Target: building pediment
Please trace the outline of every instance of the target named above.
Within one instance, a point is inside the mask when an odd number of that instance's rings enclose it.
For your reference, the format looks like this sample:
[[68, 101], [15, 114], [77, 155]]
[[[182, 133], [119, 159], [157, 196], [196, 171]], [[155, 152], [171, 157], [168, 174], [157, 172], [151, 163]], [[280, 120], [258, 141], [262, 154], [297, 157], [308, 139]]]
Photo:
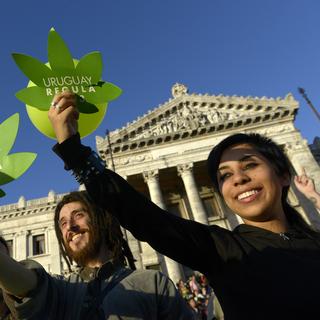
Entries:
[[[109, 137], [114, 152], [127, 150], [129, 148], [141, 147], [152, 145], [152, 140], [156, 143], [167, 142], [189, 134], [193, 136], [207, 132], [217, 131], [229, 128], [249, 125], [253, 123], [271, 121], [279, 118], [290, 117], [293, 119], [299, 104], [290, 93], [285, 98], [278, 98], [230, 96], [201, 94], [189, 94], [187, 88], [183, 85], [177, 84], [172, 87], [172, 93], [173, 97], [163, 104], [152, 110], [120, 129], [111, 132]], [[98, 150], [107, 150], [107, 140], [101, 137], [97, 137], [96, 141]]]

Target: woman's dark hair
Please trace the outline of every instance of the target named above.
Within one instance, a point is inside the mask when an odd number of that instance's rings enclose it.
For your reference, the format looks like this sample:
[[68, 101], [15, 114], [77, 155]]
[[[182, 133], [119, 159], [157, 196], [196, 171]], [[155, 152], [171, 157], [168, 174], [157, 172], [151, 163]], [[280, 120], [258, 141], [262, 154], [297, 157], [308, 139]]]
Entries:
[[[279, 146], [271, 139], [256, 133], [243, 134], [239, 133], [230, 136], [226, 138], [213, 148], [208, 157], [207, 163], [209, 175], [213, 182], [214, 187], [220, 196], [223, 198], [220, 192], [217, 173], [222, 154], [228, 148], [234, 145], [241, 144], [249, 144], [258, 152], [269, 161], [278, 175], [283, 177], [286, 176], [291, 180], [292, 175], [290, 162], [285, 154]], [[297, 229], [311, 233], [315, 232], [312, 229], [295, 209], [288, 204], [287, 199], [289, 188], [289, 186], [285, 186], [282, 191], [281, 199], [284, 211], [289, 224]]]
[[64, 196], [60, 202], [56, 205], [54, 220], [56, 234], [61, 252], [68, 266], [69, 270], [71, 270], [72, 259], [67, 254], [59, 224], [59, 218], [60, 212], [63, 206], [69, 203], [78, 202], [85, 206], [91, 221], [92, 228], [99, 238], [104, 240], [111, 254], [113, 261], [120, 261], [123, 265], [126, 264], [126, 258], [131, 269], [135, 270], [134, 258], [127, 242], [123, 237], [119, 222], [112, 216], [102, 208], [96, 205], [91, 199], [89, 195], [86, 191], [74, 191]]

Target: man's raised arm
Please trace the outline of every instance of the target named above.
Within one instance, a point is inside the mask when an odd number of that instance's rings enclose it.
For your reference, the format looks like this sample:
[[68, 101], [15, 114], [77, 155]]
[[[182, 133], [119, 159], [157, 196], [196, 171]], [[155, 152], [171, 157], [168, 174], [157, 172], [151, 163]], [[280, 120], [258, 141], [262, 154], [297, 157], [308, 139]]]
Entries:
[[[142, 194], [136, 191], [129, 183], [116, 173], [105, 168], [105, 164], [97, 154], [88, 147], [81, 144], [80, 136], [77, 129], [78, 110], [77, 112], [75, 95], [67, 91], [56, 96], [49, 111], [49, 117], [56, 135], [58, 142], [52, 150], [64, 161], [65, 169], [71, 170], [80, 184], [85, 184], [86, 189], [95, 202], [117, 218], [122, 226], [130, 231], [138, 240], [147, 242], [157, 251], [183, 264], [193, 267], [196, 261], [203, 260], [205, 244], [212, 242], [207, 226], [193, 221], [180, 218], [163, 210]], [[191, 254], [180, 256], [181, 248], [184, 248], [187, 242]], [[207, 268], [207, 264], [203, 267]]]
[[37, 277], [34, 271], [30, 270], [26, 268], [21, 264], [10, 257], [6, 254], [0, 251], [0, 285], [3, 290], [8, 293], [14, 296], [19, 298], [23, 298], [31, 291], [36, 288], [37, 282]]

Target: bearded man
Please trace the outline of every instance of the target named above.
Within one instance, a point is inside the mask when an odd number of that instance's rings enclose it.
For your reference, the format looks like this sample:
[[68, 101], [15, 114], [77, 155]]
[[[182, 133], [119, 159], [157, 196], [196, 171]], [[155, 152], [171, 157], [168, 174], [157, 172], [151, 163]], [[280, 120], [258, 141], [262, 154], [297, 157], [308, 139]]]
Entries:
[[[160, 272], [152, 270], [135, 270], [134, 259], [127, 243], [124, 239], [118, 221], [95, 204], [85, 191], [68, 193], [57, 205], [54, 218], [56, 234], [62, 254], [66, 261], [70, 272], [68, 277], [50, 275], [43, 269], [41, 265], [32, 260], [26, 261], [22, 265], [0, 252], [0, 282], [3, 289], [7, 292], [6, 299], [14, 300], [14, 311], [18, 319], [57, 319], [62, 320], [79, 319], [83, 320], [108, 319], [144, 319], [148, 320], [157, 319], [194, 319], [185, 302], [178, 293], [172, 281]], [[132, 267], [127, 269], [126, 264]], [[77, 264], [77, 268], [72, 267]]]

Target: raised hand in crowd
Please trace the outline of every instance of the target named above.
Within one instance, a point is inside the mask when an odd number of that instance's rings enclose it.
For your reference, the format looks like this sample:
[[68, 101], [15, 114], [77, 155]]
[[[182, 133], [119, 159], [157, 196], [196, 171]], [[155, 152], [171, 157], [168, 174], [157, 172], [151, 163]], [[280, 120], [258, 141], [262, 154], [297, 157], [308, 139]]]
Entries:
[[51, 122], [53, 128], [55, 132], [58, 143], [61, 143], [71, 136], [76, 134], [78, 130], [78, 123], [79, 113], [76, 106], [76, 95], [70, 92], [63, 92], [65, 93], [56, 96], [53, 101], [49, 110], [48, 116]]
[[316, 190], [314, 182], [312, 178], [307, 175], [304, 168], [302, 168], [302, 172], [301, 174], [294, 177], [294, 181], [295, 185], [300, 192], [312, 202], [313, 202], [315, 206], [319, 209], [320, 209], [320, 195]]

